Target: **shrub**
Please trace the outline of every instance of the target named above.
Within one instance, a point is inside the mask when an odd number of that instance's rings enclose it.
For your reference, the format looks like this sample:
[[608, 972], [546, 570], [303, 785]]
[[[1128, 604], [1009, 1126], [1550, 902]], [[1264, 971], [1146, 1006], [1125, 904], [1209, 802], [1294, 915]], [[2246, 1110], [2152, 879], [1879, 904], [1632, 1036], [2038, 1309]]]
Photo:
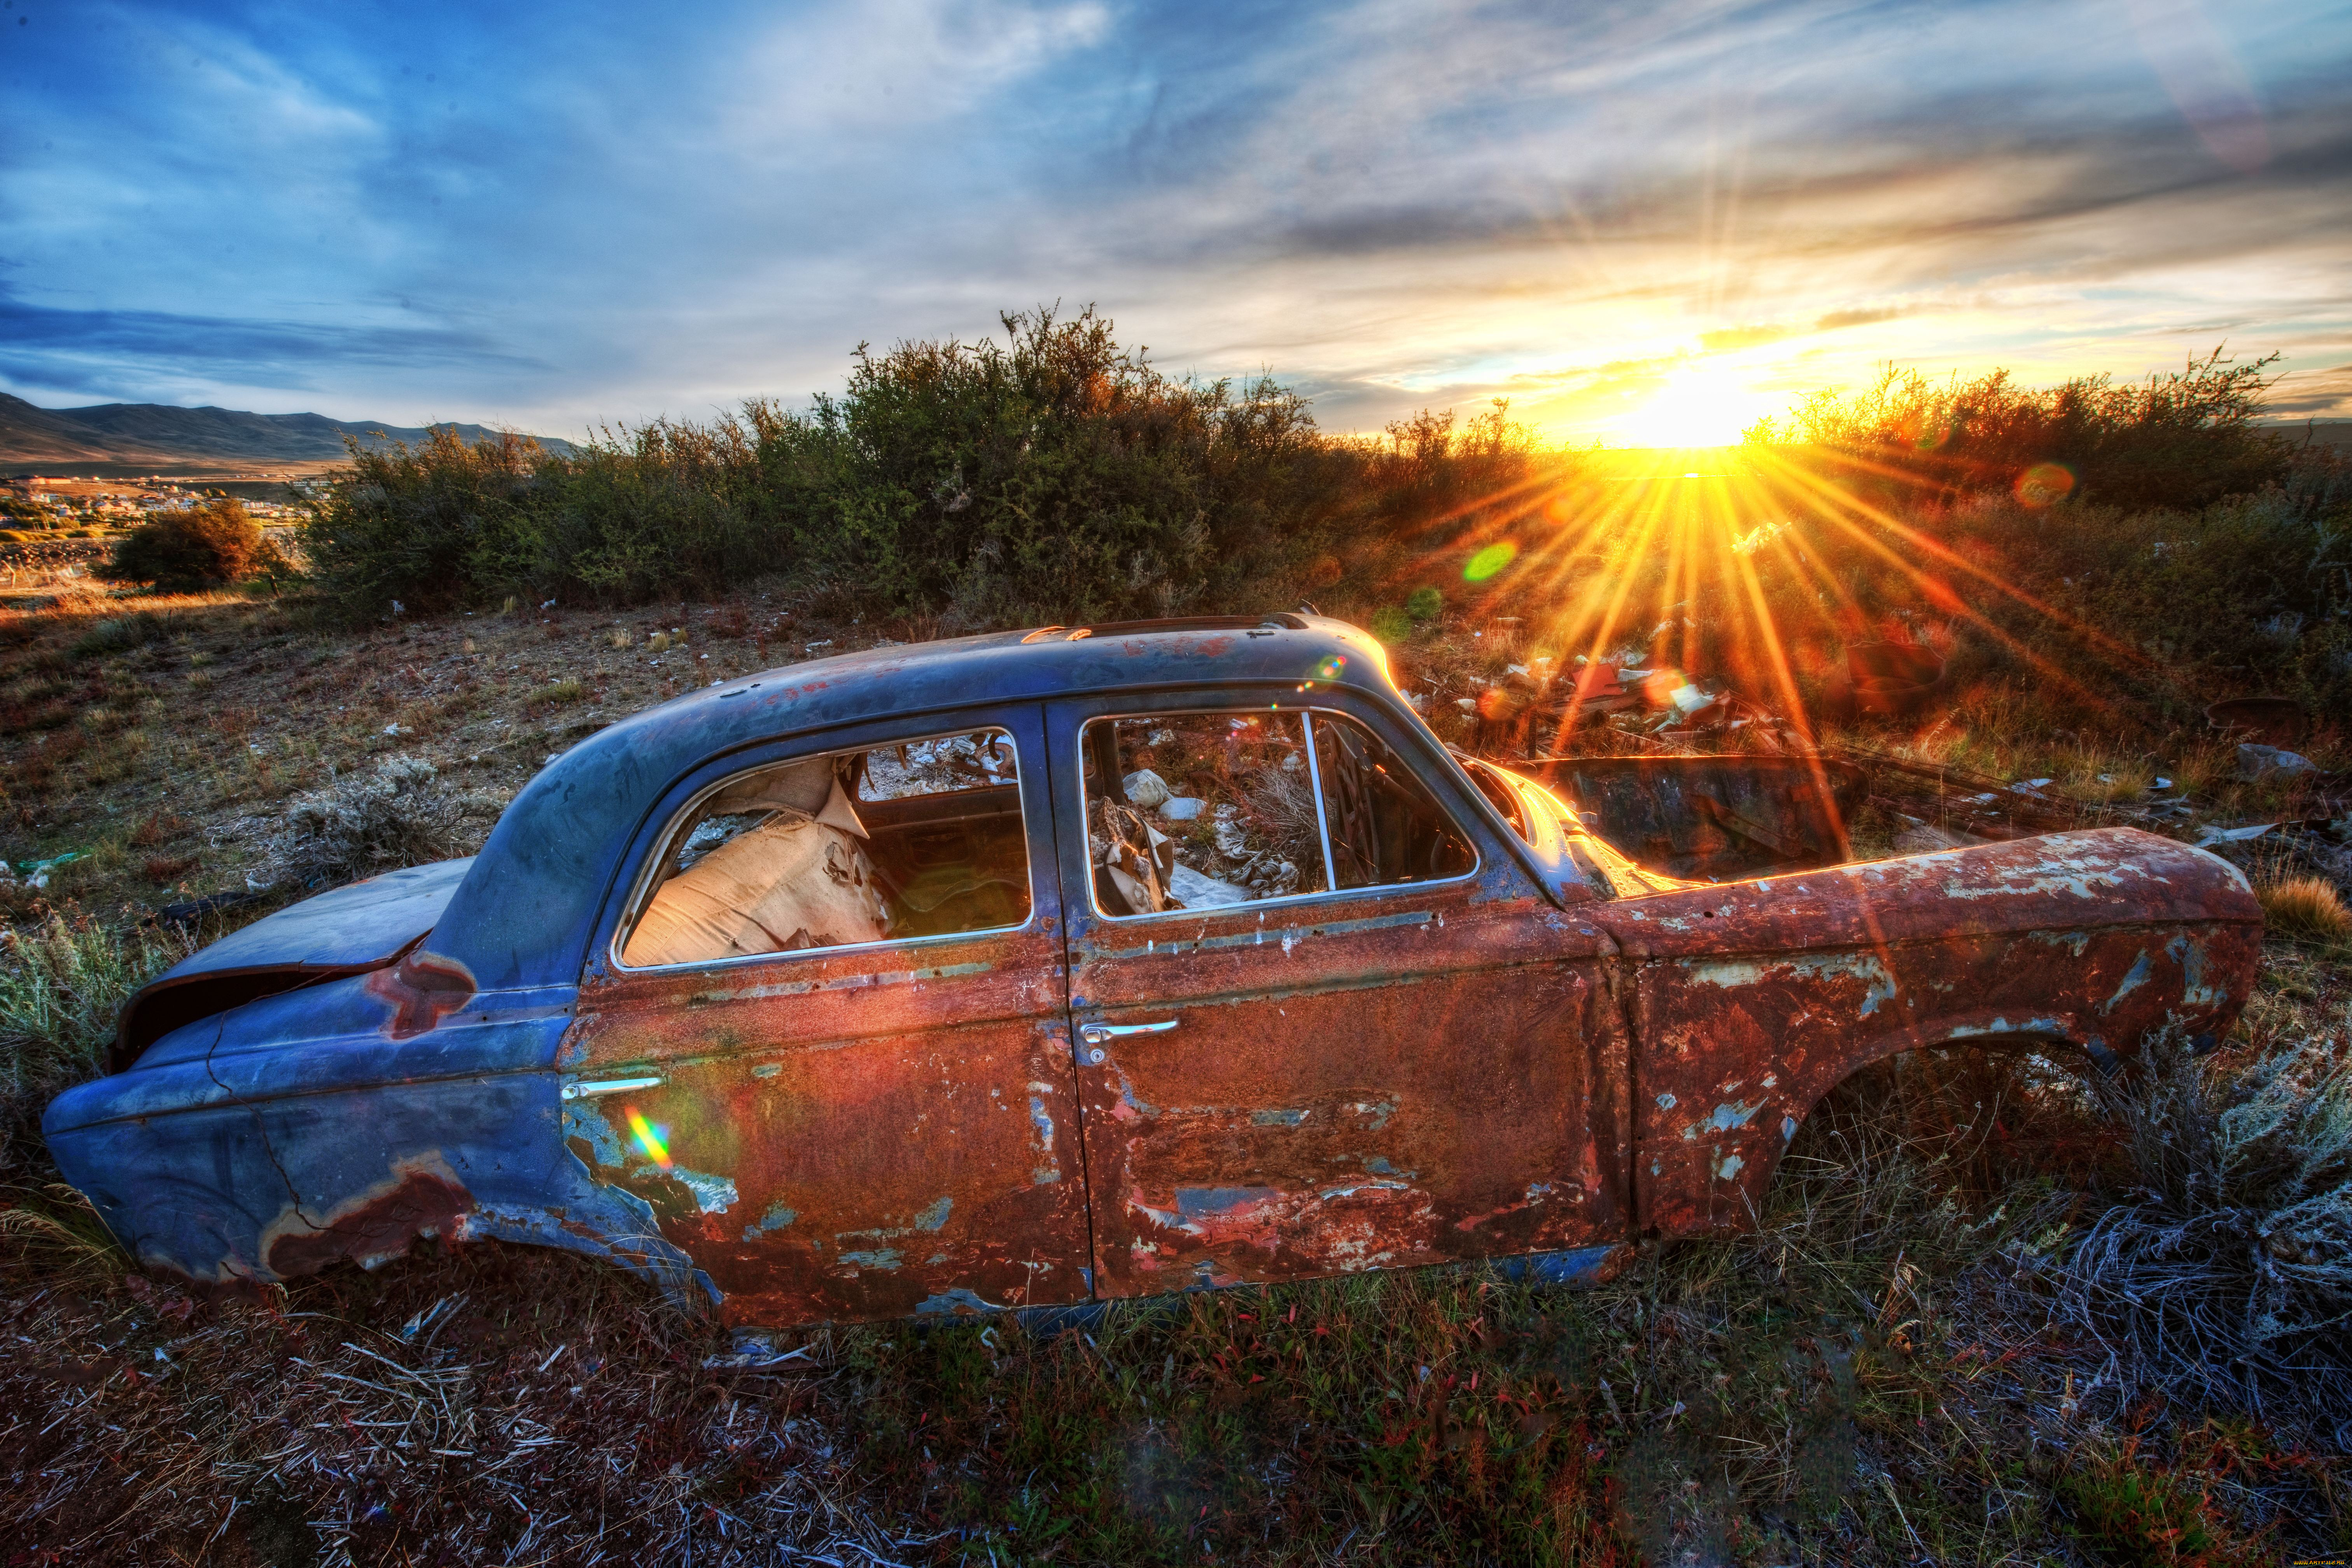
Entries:
[[135, 527], [120, 540], [104, 574], [112, 580], [149, 582], [164, 590], [191, 590], [233, 583], [248, 575], [257, 563], [280, 560], [266, 544], [259, 529], [236, 498], [215, 496], [193, 508], [165, 512]]
[[2093, 1083], [2097, 1100], [2124, 1140], [2133, 1189], [2091, 1225], [2066, 1265], [2061, 1300], [2064, 1312], [2113, 1354], [2117, 1399], [2127, 1405], [2154, 1389], [2187, 1405], [2250, 1410], [2283, 1426], [2313, 1428], [2339, 1444], [2352, 1437], [2352, 1344], [2341, 1329], [2352, 1307], [2352, 1068], [2320, 1040], [2287, 1045], [2241, 1066], [2196, 1058], [2172, 1030], [2147, 1040], [2134, 1069]]
[[118, 935], [78, 911], [51, 914], [35, 926], [0, 931], [0, 1163], [4, 1163], [49, 1096], [100, 1072], [120, 1009], [133, 992], [186, 953], [184, 947], [147, 931]]
[[1947, 493], [2016, 489], [2045, 503], [2066, 496], [2126, 507], [2197, 509], [2228, 495], [2249, 492], [2284, 476], [2291, 452], [2285, 438], [2253, 423], [2275, 354], [2245, 364], [2224, 362], [2218, 348], [2205, 360], [2141, 384], [2117, 385], [2106, 375], [2076, 378], [2051, 389], [2021, 389], [1998, 370], [1969, 383], [1931, 381], [1916, 371], [1887, 370], [1874, 387], [1858, 395], [1817, 392], [1782, 419], [1763, 419], [1747, 434], [1751, 444], [1796, 442], [1863, 459], [1870, 470], [1898, 477], [1906, 491], [1924, 480]]
[[287, 812], [279, 849], [289, 868], [308, 886], [336, 885], [387, 870], [470, 853], [484, 828], [478, 826], [497, 816], [499, 804], [487, 796], [457, 790], [441, 779], [432, 764], [404, 753], [384, 758], [369, 775], [337, 781], [323, 790], [299, 797]]
[[161, 641], [170, 634], [163, 618], [151, 612], [139, 612], [132, 615], [101, 620], [89, 626], [69, 647], [74, 658], [88, 658], [125, 652], [152, 642]]

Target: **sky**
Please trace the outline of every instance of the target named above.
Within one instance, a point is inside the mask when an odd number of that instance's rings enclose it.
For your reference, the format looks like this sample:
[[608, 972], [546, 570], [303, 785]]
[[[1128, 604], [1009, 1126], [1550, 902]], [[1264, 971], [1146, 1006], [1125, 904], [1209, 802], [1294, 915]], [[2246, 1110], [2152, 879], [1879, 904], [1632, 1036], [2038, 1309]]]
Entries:
[[2277, 415], [2352, 416], [2352, 5], [2270, 0], [1958, 0], [1916, 5], [1654, 0], [1626, 4], [1118, 4], [1112, 0], [872, 0], [861, 5], [157, 5], [0, 0], [0, 387], [47, 406], [144, 400], [415, 423], [470, 419], [554, 435], [838, 389], [856, 345], [997, 332], [1000, 310], [1093, 303], [1165, 371], [1212, 377], [1270, 373], [1309, 396], [1326, 429], [1372, 430], [1423, 406], [1475, 411], [1496, 397], [1556, 438], [1626, 444], [1718, 437], [1815, 388], [1864, 384], [1885, 363], [1967, 375], [2001, 365], [2032, 384], [2099, 372], [2133, 379], [2208, 353], [2278, 354]]

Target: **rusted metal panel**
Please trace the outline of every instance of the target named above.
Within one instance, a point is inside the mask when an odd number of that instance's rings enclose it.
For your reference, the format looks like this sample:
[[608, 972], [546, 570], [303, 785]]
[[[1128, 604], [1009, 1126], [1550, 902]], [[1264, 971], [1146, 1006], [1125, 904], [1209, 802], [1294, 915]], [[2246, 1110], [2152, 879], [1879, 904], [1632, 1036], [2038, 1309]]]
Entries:
[[[628, 971], [610, 961], [620, 896], [604, 920], [562, 1061], [575, 1098], [566, 1103], [565, 1138], [594, 1178], [641, 1196], [667, 1238], [696, 1260], [724, 1293], [730, 1321], [769, 1324], [1062, 1304], [1088, 1299], [1087, 1216], [1066, 1015], [1064, 950], [1038, 709], [973, 710], [958, 727], [1002, 726], [1021, 758], [1019, 803], [1030, 883], [1030, 915], [1018, 929], [772, 954], [699, 966]], [[688, 790], [651, 819], [647, 843]]]
[[1026, 930], [924, 944], [797, 953], [716, 972], [621, 973], [589, 988], [564, 1063], [574, 1088], [657, 1078], [657, 1086], [585, 1095], [568, 1103], [565, 1128], [572, 1149], [598, 1176], [646, 1200], [664, 1236], [696, 1260], [724, 1293], [731, 1321], [781, 1323], [1061, 1303], [1087, 1299], [1085, 1210], [1057, 921], [1042, 910]]
[[[1553, 906], [1468, 804], [1457, 775], [1425, 777], [1477, 845], [1482, 868], [1464, 879], [1110, 921], [1092, 908], [1076, 756], [1080, 726], [1101, 712], [1150, 710], [1096, 702], [1055, 710], [1056, 807], [1070, 933], [1073, 1026], [1175, 1022], [1172, 1030], [1080, 1045], [1079, 1070], [1098, 1292], [1110, 1297], [1586, 1247], [1622, 1239], [1631, 1222], [1622, 1180], [1624, 1029], [1603, 970], [1612, 945], [1601, 928]], [[1382, 740], [1409, 746], [1405, 732], [1390, 728]]]
[[2120, 829], [2063, 835], [1657, 896], [1595, 910], [1624, 951], [1641, 1046], [1632, 1061], [1640, 1224], [1667, 1236], [1749, 1224], [1788, 1141], [1822, 1096], [1859, 1066], [1905, 1048], [1983, 1040], [2050, 1042], [2092, 1055], [2132, 1052], [2146, 1031], [2173, 1018], [2191, 1033], [2226, 1030], [2247, 994], [2259, 952], [2261, 911], [2241, 875], [2216, 858], [2147, 833]]
[[1177, 1020], [1177, 1029], [1082, 1048], [1079, 1069], [1100, 1289], [1115, 1296], [1574, 1247], [1621, 1237], [1628, 1225], [1616, 1125], [1625, 1040], [1600, 965], [1608, 943], [1594, 928], [1568, 926], [1531, 897], [1491, 898], [1467, 884], [1444, 890], [1404, 889], [1259, 911], [1242, 905], [1086, 931], [1073, 969], [1075, 1015], [1082, 1023]]

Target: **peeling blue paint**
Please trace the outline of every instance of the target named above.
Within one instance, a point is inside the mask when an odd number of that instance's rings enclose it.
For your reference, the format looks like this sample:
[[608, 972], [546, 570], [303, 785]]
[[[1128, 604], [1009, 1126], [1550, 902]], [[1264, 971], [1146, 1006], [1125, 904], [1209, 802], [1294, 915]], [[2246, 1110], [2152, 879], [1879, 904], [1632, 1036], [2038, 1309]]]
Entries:
[[740, 1199], [736, 1184], [731, 1177], [692, 1171], [683, 1167], [672, 1166], [667, 1173], [691, 1190], [703, 1213], [723, 1214]]
[[960, 1316], [979, 1313], [995, 1313], [1005, 1310], [1002, 1305], [990, 1302], [967, 1288], [956, 1287], [929, 1296], [914, 1309], [917, 1316]]
[[914, 1226], [918, 1231], [936, 1232], [943, 1228], [947, 1223], [952, 1209], [952, 1197], [944, 1195], [915, 1215]]
[[902, 1254], [897, 1248], [878, 1248], [842, 1252], [839, 1256], [843, 1264], [859, 1268], [868, 1268], [880, 1271], [896, 1270], [903, 1265]]
[[1176, 1211], [1181, 1219], [1189, 1220], [1224, 1215], [1265, 1202], [1278, 1195], [1277, 1190], [1270, 1187], [1245, 1186], [1242, 1187], [1179, 1187], [1176, 1192]]
[[2138, 953], [2134, 963], [2114, 994], [2099, 1009], [2102, 1015], [2109, 1014], [2130, 993], [2147, 982], [2152, 973], [2152, 963], [2148, 953], [2144, 948]]
[[1252, 1123], [1258, 1126], [1298, 1126], [1308, 1118], [1308, 1110], [1261, 1110], [1252, 1113]]
[[796, 1222], [798, 1215], [795, 1210], [782, 1204], [771, 1205], [758, 1222], [746, 1227], [742, 1237], [748, 1243], [760, 1236], [788, 1227]]

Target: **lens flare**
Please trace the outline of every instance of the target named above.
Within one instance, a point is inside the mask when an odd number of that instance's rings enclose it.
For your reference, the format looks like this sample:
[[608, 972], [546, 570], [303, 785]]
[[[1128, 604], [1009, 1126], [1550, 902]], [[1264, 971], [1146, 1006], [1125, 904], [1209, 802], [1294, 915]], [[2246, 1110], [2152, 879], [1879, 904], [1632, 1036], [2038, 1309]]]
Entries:
[[667, 1171], [672, 1168], [672, 1160], [666, 1145], [667, 1129], [651, 1124], [633, 1107], [625, 1107], [625, 1117], [632, 1133], [647, 1155], [658, 1168]]
[[2075, 487], [2076, 478], [2066, 465], [2054, 462], [2042, 462], [2027, 468], [2016, 481], [2014, 491], [2017, 500], [2029, 507], [2048, 506], [2063, 498]]
[[1328, 681], [1339, 679], [1347, 662], [1345, 656], [1333, 655], [1319, 662], [1316, 668], [1316, 679]]
[[1517, 545], [1508, 542], [1499, 542], [1485, 547], [1475, 553], [1464, 569], [1463, 575], [1465, 580], [1474, 583], [1486, 581], [1503, 570], [1517, 555]]

